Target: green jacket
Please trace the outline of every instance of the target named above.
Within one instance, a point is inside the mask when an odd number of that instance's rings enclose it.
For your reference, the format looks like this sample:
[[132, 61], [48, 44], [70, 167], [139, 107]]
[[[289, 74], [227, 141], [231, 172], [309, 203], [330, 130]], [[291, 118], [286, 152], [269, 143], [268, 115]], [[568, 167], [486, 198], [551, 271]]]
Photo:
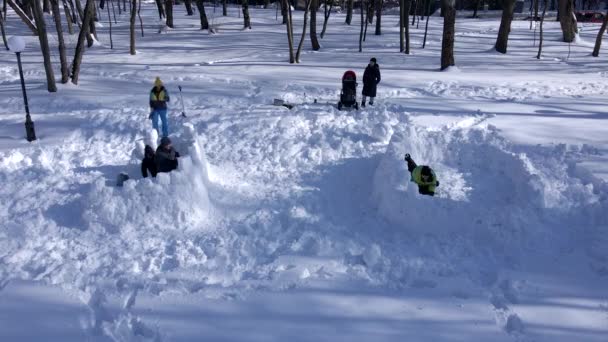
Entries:
[[437, 178], [435, 173], [431, 168], [431, 175], [432, 175], [430, 180], [425, 182], [422, 178], [421, 173], [423, 166], [417, 166], [411, 173], [411, 181], [416, 183], [422, 191], [424, 187], [427, 192], [434, 193], [437, 185]]

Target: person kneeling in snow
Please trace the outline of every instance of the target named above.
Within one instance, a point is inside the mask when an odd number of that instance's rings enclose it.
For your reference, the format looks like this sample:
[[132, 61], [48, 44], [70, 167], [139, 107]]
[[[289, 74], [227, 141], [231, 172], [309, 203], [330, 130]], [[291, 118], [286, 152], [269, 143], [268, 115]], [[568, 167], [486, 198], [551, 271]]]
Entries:
[[148, 176], [148, 171], [152, 177], [156, 177], [157, 173], [157, 167], [155, 161], [155, 154], [154, 150], [151, 146], [147, 145], [145, 147], [145, 155], [142, 161], [141, 168], [142, 176], [145, 178], [149, 177]]
[[156, 152], [155, 161], [157, 172], [170, 172], [178, 168], [178, 162], [177, 158], [181, 155], [173, 148], [171, 140], [167, 137], [164, 137], [161, 139], [161, 143]]
[[436, 187], [440, 185], [434, 172], [430, 167], [425, 165], [419, 166], [416, 164], [409, 154], [405, 154], [405, 160], [408, 165], [408, 170], [411, 174], [411, 181], [416, 183], [418, 185], [419, 193], [425, 195], [434, 196]]

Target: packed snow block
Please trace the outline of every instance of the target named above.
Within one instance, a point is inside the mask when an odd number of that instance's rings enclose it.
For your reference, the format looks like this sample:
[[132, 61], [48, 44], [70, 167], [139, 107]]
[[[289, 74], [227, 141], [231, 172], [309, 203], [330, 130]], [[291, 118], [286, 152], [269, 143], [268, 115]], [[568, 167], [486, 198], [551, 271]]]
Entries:
[[170, 173], [159, 173], [156, 178], [130, 179], [125, 181], [122, 188], [109, 186], [103, 181], [99, 181], [94, 184], [88, 198], [89, 207], [84, 213], [85, 221], [89, 223], [90, 228], [96, 228], [105, 230], [111, 233], [120, 233], [145, 228], [190, 230], [204, 228], [209, 221], [212, 210], [212, 205], [209, 199], [208, 190], [209, 183], [208, 168], [201, 139], [194, 132], [192, 125], [183, 127], [173, 138], [176, 148], [181, 154], [178, 169]]
[[[604, 188], [586, 184], [568, 171], [567, 152], [560, 147], [548, 148], [540, 151], [522, 150], [509, 144], [494, 127], [480, 123], [481, 119], [472, 118], [441, 128], [427, 128], [414, 125], [398, 126], [374, 175], [372, 199], [376, 203], [379, 213], [390, 221], [411, 230], [438, 233], [452, 231], [478, 233], [480, 227], [490, 231], [508, 232], [514, 240], [549, 232], [558, 224], [595, 225], [593, 218], [600, 209], [595, 203], [606, 196]], [[416, 183], [410, 182], [410, 176], [403, 158], [408, 152], [419, 165], [429, 165], [436, 171], [440, 184], [435, 197], [419, 195]], [[488, 234], [493, 240], [508, 239], [502, 234]], [[589, 210], [587, 214], [581, 215], [581, 208]]]

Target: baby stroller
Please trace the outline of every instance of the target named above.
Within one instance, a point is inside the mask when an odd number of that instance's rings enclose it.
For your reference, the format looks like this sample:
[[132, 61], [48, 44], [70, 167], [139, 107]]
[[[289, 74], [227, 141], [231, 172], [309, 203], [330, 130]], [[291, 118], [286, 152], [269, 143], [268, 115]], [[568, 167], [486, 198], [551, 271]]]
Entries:
[[342, 88], [340, 96], [340, 100], [338, 103], [338, 108], [340, 111], [344, 107], [353, 107], [358, 110], [359, 108], [356, 97], [357, 89], [356, 75], [354, 71], [349, 70], [345, 72], [342, 78]]

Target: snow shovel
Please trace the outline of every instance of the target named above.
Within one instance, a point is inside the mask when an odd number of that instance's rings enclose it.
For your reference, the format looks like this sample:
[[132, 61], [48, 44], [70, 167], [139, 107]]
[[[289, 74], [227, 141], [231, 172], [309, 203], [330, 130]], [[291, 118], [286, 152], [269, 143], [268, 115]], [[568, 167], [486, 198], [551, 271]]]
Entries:
[[187, 117], [185, 112], [185, 108], [182, 93], [182, 89], [181, 85], [178, 85], [182, 107], [182, 111], [181, 116], [185, 118], [186, 117]]

